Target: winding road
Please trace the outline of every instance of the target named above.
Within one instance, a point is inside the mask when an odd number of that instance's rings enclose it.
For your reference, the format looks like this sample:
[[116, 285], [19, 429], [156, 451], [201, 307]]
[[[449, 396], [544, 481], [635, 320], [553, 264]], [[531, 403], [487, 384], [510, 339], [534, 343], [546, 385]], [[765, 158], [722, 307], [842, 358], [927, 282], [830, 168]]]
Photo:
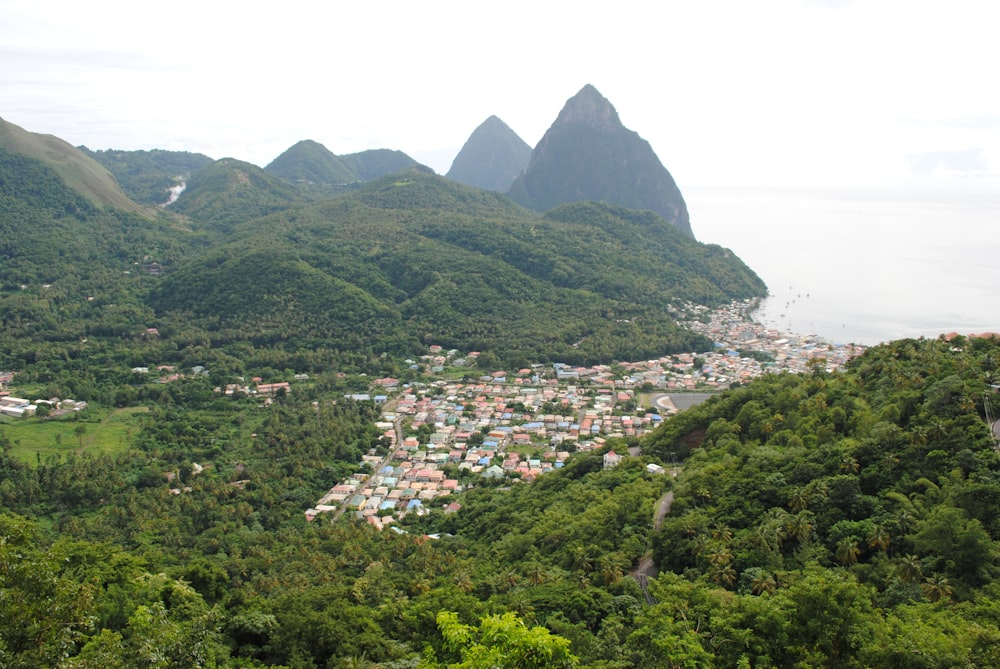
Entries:
[[[647, 554], [641, 560], [637, 566], [632, 572], [633, 577], [641, 587], [646, 602], [650, 605], [655, 604], [656, 600], [648, 593], [648, 579], [657, 575], [657, 568], [651, 555]], [[659, 500], [654, 518], [653, 529], [654, 533], [659, 530], [665, 517], [669, 511], [674, 499], [674, 491], [669, 491]]]

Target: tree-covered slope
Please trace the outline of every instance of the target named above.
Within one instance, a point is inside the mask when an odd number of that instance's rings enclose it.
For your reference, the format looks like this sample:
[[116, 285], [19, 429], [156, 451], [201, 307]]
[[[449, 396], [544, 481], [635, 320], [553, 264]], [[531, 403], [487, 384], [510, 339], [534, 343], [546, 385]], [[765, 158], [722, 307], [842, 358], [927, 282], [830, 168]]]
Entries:
[[126, 211], [99, 207], [67, 185], [54, 169], [25, 155], [0, 149], [0, 259], [3, 269], [0, 294], [5, 353], [23, 348], [38, 351], [42, 341], [80, 340], [90, 333], [120, 334], [131, 331], [137, 335], [151, 314], [143, 304], [146, 289], [155, 281], [150, 269], [171, 265], [188, 249], [188, 237], [166, 217], [150, 218]]
[[387, 149], [372, 149], [339, 156], [357, 175], [360, 181], [367, 182], [413, 167], [421, 167], [419, 163], [402, 151]]
[[305, 192], [318, 197], [333, 197], [362, 184], [407, 168], [418, 166], [417, 162], [402, 152], [386, 149], [369, 150], [340, 156], [334, 154], [321, 144], [311, 140], [303, 140], [292, 146], [264, 168], [266, 172], [296, 186]]
[[144, 205], [162, 205], [170, 200], [170, 190], [186, 182], [190, 175], [210, 165], [214, 160], [202, 154], [180, 151], [170, 151], [157, 149], [129, 151], [119, 150], [91, 150], [85, 147], [79, 147], [82, 151], [102, 165], [111, 172], [129, 198]]
[[[152, 298], [162, 316], [189, 312], [214, 331], [234, 334], [254, 322], [254, 337], [310, 340], [335, 332], [337, 341], [354, 342], [360, 337], [371, 347], [411, 348], [422, 339], [450, 346], [497, 351], [506, 359], [603, 360], [646, 357], [667, 351], [705, 348], [708, 342], [675, 326], [669, 307], [683, 299], [713, 305], [764, 294], [764, 284], [732, 254], [717, 247], [702, 247], [656, 216], [597, 204], [579, 204], [545, 217], [526, 211], [499, 194], [461, 186], [419, 168], [378, 180], [359, 191], [328, 202], [297, 207], [233, 228], [234, 241], [214, 248], [165, 279]], [[341, 292], [356, 295], [380, 314], [376, 325], [368, 308], [347, 308], [337, 295]], [[302, 283], [283, 281], [289, 271]]]
[[[490, 482], [450, 465], [467, 490], [428, 504], [433, 513], [403, 519], [400, 532], [382, 531], [347, 516], [306, 521], [301, 511], [337, 482], [369, 468], [357, 463], [365, 453], [390, 454], [374, 404], [343, 399], [352, 381], [327, 368], [266, 406], [257, 399], [212, 392], [219, 380], [263, 368], [281, 358], [261, 353], [248, 370], [210, 345], [174, 353], [180, 361], [212, 359], [213, 372], [160, 384], [119, 376], [118, 393], [141, 398], [114, 453], [74, 452], [29, 464], [12, 456], [11, 424], [0, 424], [0, 618], [0, 640], [8, 666], [101, 667], [167, 666], [264, 667], [384, 666], [430, 669], [470, 662], [469, 666], [557, 666], [608, 669], [663, 667], [993, 667], [1000, 661], [997, 519], [1000, 515], [1000, 460], [985, 420], [987, 400], [995, 409], [1000, 340], [905, 340], [870, 349], [844, 373], [767, 376], [677, 415], [645, 441], [611, 439], [604, 447], [623, 455], [638, 445], [643, 451], [606, 470], [601, 452], [576, 453], [560, 468], [529, 483]], [[101, 421], [85, 412], [71, 421], [81, 442]], [[646, 468], [650, 461], [669, 466], [675, 458], [682, 464], [676, 477]], [[89, 374], [68, 354], [63, 362], [76, 378]], [[59, 424], [32, 419], [18, 424], [41, 429]]]
[[360, 180], [355, 170], [321, 144], [311, 140], [304, 140], [295, 144], [276, 158], [264, 168], [266, 172], [283, 180], [297, 185], [305, 189], [332, 194], [341, 193], [346, 186]]
[[903, 340], [871, 349], [839, 375], [768, 376], [678, 415], [643, 444], [643, 451], [666, 460], [685, 459], [672, 508], [653, 544], [658, 568], [679, 576], [663, 577], [652, 591], [662, 603], [651, 611], [665, 617], [683, 605], [688, 617], [658, 624], [681, 637], [697, 631], [700, 645], [722, 665], [733, 666], [743, 656], [756, 665], [793, 666], [811, 656], [813, 666], [943, 666], [996, 663], [998, 540], [1000, 536], [1000, 457], [985, 417], [996, 414], [998, 398], [994, 390], [1000, 341], [962, 338], [953, 341]]
[[233, 159], [226, 158], [215, 162], [192, 175], [184, 193], [172, 206], [172, 210], [187, 216], [197, 228], [218, 232], [229, 232], [236, 226], [281, 210], [288, 209], [309, 199], [296, 187], [269, 174], [257, 166]]
[[93, 206], [115, 208], [136, 213], [142, 209], [126, 196], [110, 172], [87, 154], [57, 137], [29, 132], [0, 118], [0, 148], [12, 153], [19, 154], [39, 162], [53, 170], [68, 187], [88, 200]]

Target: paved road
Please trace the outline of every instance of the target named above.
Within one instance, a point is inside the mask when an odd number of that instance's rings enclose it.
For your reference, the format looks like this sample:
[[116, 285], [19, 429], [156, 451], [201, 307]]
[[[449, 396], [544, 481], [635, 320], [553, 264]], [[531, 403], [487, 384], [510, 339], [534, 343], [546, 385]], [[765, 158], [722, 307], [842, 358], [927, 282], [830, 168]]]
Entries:
[[[648, 593], [648, 579], [657, 575], [658, 570], [651, 556], [645, 555], [632, 573], [633, 578], [637, 581], [643, 593], [644, 598], [648, 605], [656, 604], [655, 598]], [[674, 499], [674, 491], [669, 491], [659, 500], [653, 526], [654, 532], [659, 530], [665, 517], [669, 511]]]

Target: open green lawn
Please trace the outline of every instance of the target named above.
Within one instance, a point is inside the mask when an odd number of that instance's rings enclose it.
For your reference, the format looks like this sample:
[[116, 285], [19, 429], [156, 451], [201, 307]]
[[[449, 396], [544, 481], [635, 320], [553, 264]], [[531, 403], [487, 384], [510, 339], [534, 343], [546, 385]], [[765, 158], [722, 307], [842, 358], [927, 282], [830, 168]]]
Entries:
[[88, 409], [85, 418], [76, 419], [73, 414], [51, 419], [13, 419], [0, 421], [0, 431], [10, 440], [12, 456], [30, 464], [44, 462], [52, 455], [63, 456], [70, 453], [115, 453], [126, 450], [139, 425], [139, 415], [148, 412], [147, 407], [133, 407], [106, 411]]

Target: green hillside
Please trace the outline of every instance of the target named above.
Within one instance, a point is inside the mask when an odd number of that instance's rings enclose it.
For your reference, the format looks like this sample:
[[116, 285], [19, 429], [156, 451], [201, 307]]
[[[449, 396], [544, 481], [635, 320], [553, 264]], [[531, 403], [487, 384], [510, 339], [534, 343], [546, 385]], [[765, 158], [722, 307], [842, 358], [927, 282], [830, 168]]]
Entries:
[[306, 190], [313, 190], [331, 195], [343, 192], [346, 186], [360, 180], [359, 176], [355, 170], [321, 144], [311, 140], [304, 140], [295, 144], [276, 158], [264, 168], [266, 172], [283, 180], [294, 184]]
[[202, 154], [178, 151], [152, 150], [123, 151], [110, 149], [94, 151], [80, 146], [82, 151], [102, 165], [111, 172], [129, 198], [139, 203], [150, 206], [165, 204], [169, 199], [169, 189], [187, 181], [192, 174], [214, 162], [211, 158]]
[[38, 161], [54, 170], [70, 189], [83, 196], [93, 205], [100, 207], [110, 207], [139, 213], [141, 209], [125, 195], [110, 172], [84, 153], [57, 137], [29, 132], [0, 118], [0, 148], [12, 153], [20, 154]]
[[333, 197], [383, 176], [419, 165], [403, 152], [385, 149], [371, 150], [340, 156], [335, 155], [320, 143], [310, 140], [305, 140], [297, 143], [284, 152], [264, 168], [266, 172], [296, 186], [304, 192], [316, 197]]
[[196, 315], [195, 323], [228, 340], [240, 338], [250, 322], [253, 341], [259, 344], [277, 341], [314, 342], [320, 331], [346, 348], [363, 347], [413, 353], [422, 341], [493, 351], [506, 360], [605, 361], [628, 358], [637, 359], [679, 350], [705, 349], [709, 342], [674, 325], [669, 305], [688, 299], [712, 305], [764, 294], [760, 279], [727, 251], [694, 243], [652, 212], [643, 214], [597, 204], [574, 205], [545, 217], [524, 210], [498, 194], [462, 186], [419, 169], [380, 179], [364, 189], [329, 202], [296, 207], [232, 229], [234, 240], [215, 247], [163, 279], [151, 301], [164, 320], [182, 312]]
[[[306, 522], [301, 511], [322, 491], [354, 471], [361, 455], [380, 443], [371, 403], [313, 401], [312, 391], [282, 397], [266, 410], [253, 400], [216, 399], [206, 378], [141, 389], [155, 406], [132, 417], [129, 450], [29, 465], [8, 455], [8, 435], [0, 429], [3, 512], [0, 516], [4, 652], [12, 666], [174, 666], [261, 667], [383, 666], [433, 669], [486, 654], [494, 662], [467, 666], [553, 666], [552, 662], [525, 664], [530, 649], [558, 660], [555, 666], [606, 669], [661, 667], [914, 667], [995, 666], [1000, 661], [996, 586], [1000, 459], [983, 418], [1000, 351], [998, 339], [950, 341], [905, 340], [871, 349], [844, 373], [766, 376], [668, 420], [615, 469], [605, 469], [601, 453], [578, 453], [562, 468], [529, 483], [494, 485], [483, 482], [454, 497], [459, 509], [408, 518], [399, 534], [348, 520]], [[646, 463], [682, 462], [678, 477], [648, 472]], [[613, 440], [604, 447], [626, 452], [628, 442]]]
[[413, 167], [420, 167], [418, 163], [402, 151], [386, 149], [372, 149], [345, 155], [339, 156], [358, 176], [360, 180], [366, 182]]
[[196, 228], [219, 232], [227, 232], [241, 224], [296, 205], [307, 199], [299, 189], [269, 174], [255, 165], [233, 159], [227, 158], [212, 163], [191, 176], [183, 197], [171, 206], [171, 210], [187, 216]]

